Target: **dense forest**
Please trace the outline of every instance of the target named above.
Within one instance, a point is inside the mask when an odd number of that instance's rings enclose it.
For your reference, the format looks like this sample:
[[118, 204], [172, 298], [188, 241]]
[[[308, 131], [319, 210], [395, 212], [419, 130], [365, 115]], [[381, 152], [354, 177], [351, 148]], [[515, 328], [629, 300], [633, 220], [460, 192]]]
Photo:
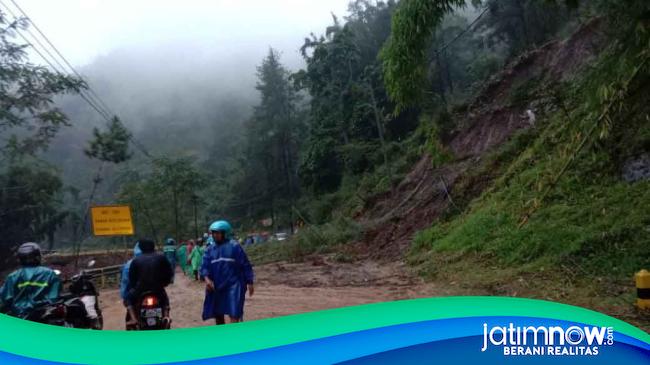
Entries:
[[[237, 232], [301, 230], [289, 247], [289, 255], [303, 255], [345, 243], [364, 241], [369, 245], [405, 240], [411, 263], [431, 275], [449, 275], [455, 268], [470, 266], [481, 260], [531, 271], [553, 264], [576, 265], [596, 276], [613, 263], [617, 279], [648, 263], [648, 176], [624, 180], [621, 176], [630, 164], [647, 164], [650, 142], [648, 123], [649, 34], [650, 5], [646, 1], [428, 0], [375, 1], [354, 0], [343, 17], [332, 15], [331, 25], [318, 34], [302, 34], [301, 63], [284, 64], [284, 55], [270, 47], [247, 75], [237, 64], [215, 64], [214, 76], [162, 76], [165, 71], [143, 66], [129, 73], [132, 60], [118, 62], [120, 54], [108, 55], [83, 68], [89, 79], [57, 73], [28, 61], [25, 45], [15, 32], [29, 27], [0, 13], [0, 120], [2, 151], [0, 158], [0, 255], [5, 265], [17, 243], [36, 239], [52, 249], [122, 246], [122, 241], [91, 237], [87, 209], [94, 204], [126, 203], [132, 207], [137, 236], [191, 238], [201, 234], [209, 221], [222, 217], [233, 222]], [[413, 196], [405, 185], [422, 165], [444, 187], [444, 206], [404, 232], [394, 227], [414, 221], [420, 206], [404, 209]], [[522, 119], [528, 125], [510, 130], [494, 143], [485, 135], [462, 142], [475, 128], [489, 127], [492, 121], [479, 116], [489, 114]], [[91, 86], [111, 105], [118, 105], [119, 115], [98, 115], [78, 96]], [[588, 40], [592, 58], [588, 67], [574, 67], [581, 59], [578, 35], [588, 27], [597, 28]], [[563, 62], [538, 60], [554, 51], [568, 53]], [[155, 77], [165, 78], [163, 92], [146, 88]], [[556, 39], [577, 42], [558, 45]], [[372, 213], [383, 204], [384, 213]], [[394, 230], [389, 236], [376, 232]]]

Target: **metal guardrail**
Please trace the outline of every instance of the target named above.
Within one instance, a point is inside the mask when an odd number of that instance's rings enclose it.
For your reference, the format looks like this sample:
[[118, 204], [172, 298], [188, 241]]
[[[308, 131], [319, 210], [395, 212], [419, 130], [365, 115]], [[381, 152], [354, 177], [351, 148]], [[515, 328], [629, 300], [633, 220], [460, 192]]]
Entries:
[[114, 276], [119, 276], [122, 270], [123, 265], [115, 265], [99, 268], [87, 269], [83, 271], [93, 279], [100, 278], [100, 287], [105, 289], [107, 278]]

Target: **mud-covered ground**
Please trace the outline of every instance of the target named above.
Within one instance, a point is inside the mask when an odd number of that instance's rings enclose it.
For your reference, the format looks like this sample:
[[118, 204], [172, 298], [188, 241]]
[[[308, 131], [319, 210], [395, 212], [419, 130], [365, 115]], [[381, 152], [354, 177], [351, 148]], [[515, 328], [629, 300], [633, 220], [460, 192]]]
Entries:
[[[641, 312], [634, 307], [631, 300], [623, 299], [615, 302], [586, 297], [574, 288], [572, 292], [564, 296], [555, 297], [547, 292], [542, 293], [525, 285], [526, 280], [505, 283], [499, 288], [469, 285], [458, 277], [425, 282], [409, 270], [403, 261], [387, 261], [363, 260], [352, 263], [343, 263], [333, 260], [331, 256], [315, 256], [306, 262], [292, 263], [281, 262], [255, 266], [257, 279], [254, 296], [246, 300], [245, 317], [247, 321], [363, 304], [426, 297], [460, 295], [496, 295], [535, 298], [569, 303], [609, 314], [646, 330], [650, 330], [650, 314]], [[205, 288], [204, 284], [194, 281], [177, 271], [175, 283], [168, 287], [174, 328], [183, 328], [212, 325], [212, 321], [202, 322], [201, 315]], [[106, 330], [122, 330], [124, 326], [124, 310], [117, 288], [101, 290], [100, 304], [103, 311]]]
[[[386, 263], [368, 262], [344, 263], [333, 262], [327, 257], [322, 260], [297, 264], [283, 263], [274, 263], [255, 267], [257, 280], [253, 297], [247, 298], [245, 308], [245, 320], [253, 320], [362, 304], [386, 301], [442, 295], [450, 295], [451, 291], [436, 287], [432, 284], [426, 284], [408, 272], [401, 262]], [[214, 324], [210, 321], [202, 322], [201, 315], [205, 287], [202, 283], [196, 282], [177, 271], [175, 283], [168, 288], [174, 328], [194, 327]], [[124, 310], [117, 289], [103, 290], [99, 299], [105, 318], [105, 329], [120, 330], [124, 328]]]

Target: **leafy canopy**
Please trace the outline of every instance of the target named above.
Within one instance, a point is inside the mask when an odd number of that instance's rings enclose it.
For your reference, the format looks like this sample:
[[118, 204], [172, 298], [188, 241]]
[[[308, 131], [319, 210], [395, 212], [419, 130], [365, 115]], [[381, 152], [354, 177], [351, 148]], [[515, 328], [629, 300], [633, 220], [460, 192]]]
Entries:
[[27, 26], [26, 21], [22, 20], [11, 22], [0, 11], [0, 133], [11, 133], [4, 146], [4, 152], [14, 157], [22, 155], [34, 155], [37, 151], [46, 149], [51, 140], [62, 126], [68, 126], [69, 122], [66, 116], [59, 108], [54, 105], [54, 97], [61, 94], [70, 93], [76, 93], [86, 88], [86, 84], [81, 80], [71, 76], [52, 71], [44, 67], [28, 63], [26, 50], [27, 46], [15, 43], [13, 39], [17, 31], [24, 30]]
[[[391, 36], [384, 46], [380, 55], [383, 65], [384, 78], [388, 94], [395, 103], [397, 112], [404, 109], [421, 103], [423, 98], [423, 91], [427, 78], [427, 54], [435, 31], [439, 26], [446, 15], [452, 13], [455, 9], [465, 7], [469, 1], [463, 0], [402, 0], [392, 18], [392, 32]], [[578, 0], [564, 0], [565, 4], [569, 7], [577, 7]], [[482, 5], [484, 1], [474, 0], [470, 3], [476, 6]], [[555, 3], [553, 1], [537, 0], [535, 1]]]
[[102, 132], [95, 128], [93, 130], [94, 139], [90, 141], [88, 148], [83, 151], [88, 157], [98, 159], [105, 162], [120, 163], [128, 160], [131, 156], [128, 149], [129, 141], [131, 137], [131, 133], [127, 130], [118, 118], [114, 117], [108, 124], [106, 132]]

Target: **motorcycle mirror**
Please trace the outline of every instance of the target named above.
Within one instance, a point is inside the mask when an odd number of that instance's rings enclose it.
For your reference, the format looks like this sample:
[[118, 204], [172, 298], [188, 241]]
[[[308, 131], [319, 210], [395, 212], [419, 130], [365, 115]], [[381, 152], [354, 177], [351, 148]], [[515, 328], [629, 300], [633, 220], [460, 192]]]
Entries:
[[90, 260], [87, 265], [88, 268], [91, 268], [95, 266], [96, 261], [94, 260]]
[[56, 275], [59, 276], [60, 276], [61, 272], [60, 270], [56, 269], [54, 270], [53, 270]]

